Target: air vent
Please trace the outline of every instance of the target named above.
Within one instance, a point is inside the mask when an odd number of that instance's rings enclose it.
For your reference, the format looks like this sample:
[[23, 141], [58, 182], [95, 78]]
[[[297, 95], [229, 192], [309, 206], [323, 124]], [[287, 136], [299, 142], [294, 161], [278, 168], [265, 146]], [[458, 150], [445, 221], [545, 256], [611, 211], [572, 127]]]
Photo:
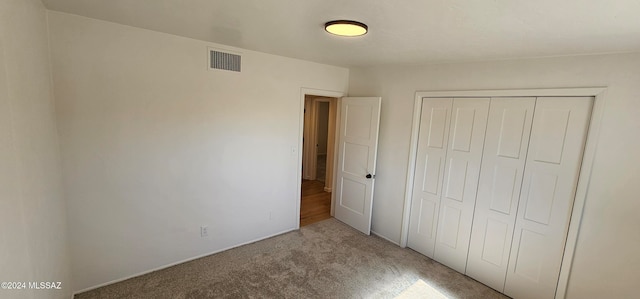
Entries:
[[209, 65], [210, 69], [217, 69], [230, 71], [241, 72], [241, 56], [236, 54], [229, 53], [216, 50], [210, 49]]

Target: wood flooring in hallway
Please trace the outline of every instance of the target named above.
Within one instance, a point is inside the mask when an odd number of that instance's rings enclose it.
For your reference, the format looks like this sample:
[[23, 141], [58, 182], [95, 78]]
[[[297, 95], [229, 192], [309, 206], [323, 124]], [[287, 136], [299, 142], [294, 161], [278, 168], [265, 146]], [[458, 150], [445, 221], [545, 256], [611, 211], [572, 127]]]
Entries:
[[300, 227], [330, 218], [331, 200], [331, 192], [324, 192], [324, 182], [313, 180], [303, 180], [301, 188], [302, 192], [300, 216]]

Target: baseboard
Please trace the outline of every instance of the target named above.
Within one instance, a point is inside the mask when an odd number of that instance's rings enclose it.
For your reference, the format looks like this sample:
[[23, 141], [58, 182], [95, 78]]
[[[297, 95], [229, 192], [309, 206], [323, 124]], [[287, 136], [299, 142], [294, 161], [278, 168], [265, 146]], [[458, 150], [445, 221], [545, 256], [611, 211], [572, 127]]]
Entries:
[[324, 187], [324, 191], [327, 192], [332, 192], [332, 188]]
[[75, 295], [96, 289], [102, 287], [116, 283], [124, 281], [129, 279], [147, 274], [157, 271], [165, 269], [173, 266], [191, 261], [211, 255], [219, 253], [228, 250], [274, 237], [280, 235], [293, 231], [297, 230], [296, 228], [292, 228], [280, 232], [235, 245], [196, 256], [158, 267], [122, 278], [113, 280], [108, 282], [89, 287], [81, 290], [76, 291], [72, 293], [72, 299], [73, 299]]
[[371, 229], [371, 233], [381, 238], [398, 246], [401, 247], [399, 243], [388, 238], [372, 230]]

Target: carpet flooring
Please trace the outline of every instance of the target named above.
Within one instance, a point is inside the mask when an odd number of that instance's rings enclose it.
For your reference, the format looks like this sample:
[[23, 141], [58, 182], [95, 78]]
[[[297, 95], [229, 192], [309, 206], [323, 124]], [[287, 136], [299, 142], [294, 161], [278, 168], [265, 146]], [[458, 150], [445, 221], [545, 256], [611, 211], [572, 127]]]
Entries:
[[400, 298], [509, 298], [410, 249], [403, 249], [379, 237], [367, 236], [332, 218], [288, 233], [188, 262], [76, 295], [76, 299], [98, 298]]

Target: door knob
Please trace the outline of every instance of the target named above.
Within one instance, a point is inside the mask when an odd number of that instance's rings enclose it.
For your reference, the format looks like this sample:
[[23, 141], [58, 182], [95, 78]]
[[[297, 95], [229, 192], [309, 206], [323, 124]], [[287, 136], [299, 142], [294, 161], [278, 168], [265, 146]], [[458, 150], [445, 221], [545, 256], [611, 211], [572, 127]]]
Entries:
[[368, 179], [374, 178], [375, 176], [371, 174], [367, 174], [366, 177]]

